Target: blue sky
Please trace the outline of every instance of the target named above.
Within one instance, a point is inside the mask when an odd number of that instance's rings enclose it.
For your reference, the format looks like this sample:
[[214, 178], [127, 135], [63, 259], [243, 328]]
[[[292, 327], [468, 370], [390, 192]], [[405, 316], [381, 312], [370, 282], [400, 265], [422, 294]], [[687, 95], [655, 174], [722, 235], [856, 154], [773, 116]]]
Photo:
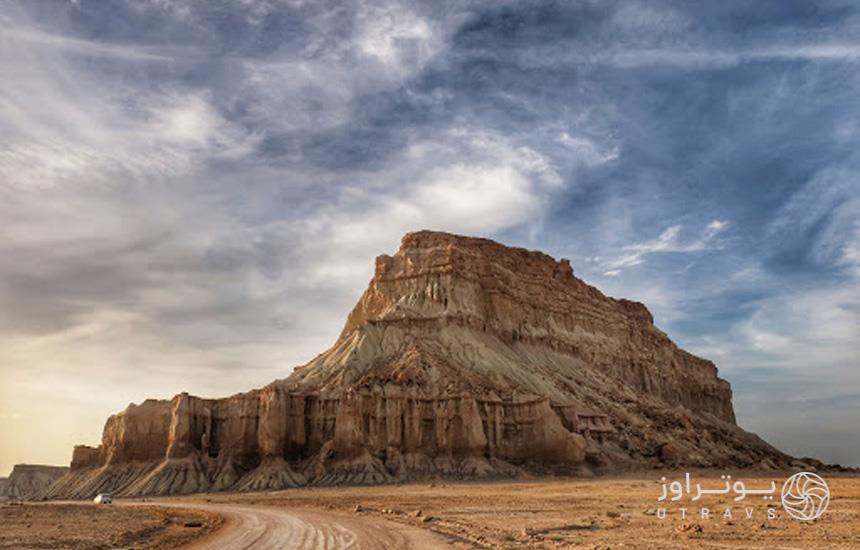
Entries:
[[182, 390], [213, 397], [264, 385], [328, 347], [372, 274], [374, 255], [394, 252], [404, 231], [427, 228], [484, 236], [570, 258], [577, 274], [606, 293], [644, 301], [663, 329], [684, 348], [714, 360], [733, 385], [739, 422], [790, 453], [860, 465], [860, 199], [858, 139], [860, 135], [860, 10], [853, 2], [338, 2], [287, 0], [81, 0], [5, 2], [0, 7], [0, 371], [0, 473], [20, 461], [66, 462], [73, 442], [96, 443], [106, 415], [149, 396], [168, 397]]

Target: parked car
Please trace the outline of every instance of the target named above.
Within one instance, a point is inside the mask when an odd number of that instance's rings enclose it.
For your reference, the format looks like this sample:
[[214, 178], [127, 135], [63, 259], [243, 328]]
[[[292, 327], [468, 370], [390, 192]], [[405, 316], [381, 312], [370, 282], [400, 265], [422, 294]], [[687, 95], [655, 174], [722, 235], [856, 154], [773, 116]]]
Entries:
[[94, 503], [99, 504], [112, 504], [112, 496], [107, 493], [100, 493], [93, 499]]

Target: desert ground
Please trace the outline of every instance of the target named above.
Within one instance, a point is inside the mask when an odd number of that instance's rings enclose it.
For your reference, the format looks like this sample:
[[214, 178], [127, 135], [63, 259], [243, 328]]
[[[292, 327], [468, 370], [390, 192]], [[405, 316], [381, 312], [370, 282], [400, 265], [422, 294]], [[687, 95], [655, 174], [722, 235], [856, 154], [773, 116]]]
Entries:
[[[0, 548], [180, 548], [210, 549], [277, 548], [456, 548], [725, 549], [853, 549], [860, 548], [860, 476], [823, 474], [830, 488], [831, 502], [824, 516], [808, 523], [788, 517], [779, 504], [779, 494], [773, 502], [749, 495], [742, 503], [734, 500], [733, 494], [703, 496], [697, 503], [685, 498], [666, 505], [658, 501], [662, 485], [659, 478], [684, 479], [684, 472], [652, 472], [630, 476], [585, 480], [541, 479], [506, 482], [443, 482], [365, 487], [307, 488], [267, 493], [213, 494], [147, 501], [125, 500], [112, 507], [61, 503], [8, 504], [0, 508]], [[735, 473], [733, 479], [742, 479], [748, 488], [767, 487], [773, 480], [779, 488], [788, 475]], [[692, 473], [693, 479], [704, 487], [722, 487], [720, 473]], [[708, 517], [702, 517], [702, 508], [708, 508]], [[681, 518], [681, 507], [686, 508], [686, 518]], [[667, 508], [664, 519], [657, 510]]]
[[164, 550], [183, 547], [189, 543], [220, 527], [223, 522], [222, 515], [188, 509], [177, 509], [151, 505], [119, 506], [98, 505], [86, 503], [53, 503], [8, 502], [0, 504], [0, 550], [49, 549], [98, 550], [118, 548], [133, 548], [141, 550]]

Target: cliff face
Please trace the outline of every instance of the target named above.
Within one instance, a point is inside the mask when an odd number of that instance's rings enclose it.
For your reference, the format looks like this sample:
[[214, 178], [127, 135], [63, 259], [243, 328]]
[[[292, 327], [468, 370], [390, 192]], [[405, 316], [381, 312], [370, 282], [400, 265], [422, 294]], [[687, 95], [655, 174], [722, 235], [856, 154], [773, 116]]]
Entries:
[[[568, 260], [557, 261], [542, 253], [507, 247], [492, 241], [430, 232], [407, 234], [397, 255], [377, 257], [375, 277], [352, 312], [333, 351], [320, 356], [290, 378], [303, 386], [324, 387], [388, 380], [407, 369], [418, 384], [441, 383], [466, 390], [527, 391], [566, 403], [570, 390], [565, 382], [578, 369], [528, 358], [530, 354], [557, 355], [563, 362], [572, 357], [602, 374], [623, 380], [631, 389], [734, 423], [730, 384], [719, 377], [713, 363], [680, 350], [654, 325], [651, 315], [642, 303], [611, 299], [574, 276]], [[341, 351], [349, 355], [354, 348], [372, 348], [376, 365], [354, 352], [350, 368], [343, 369]], [[413, 368], [423, 360], [423, 368]]]
[[429, 232], [407, 233], [397, 254], [377, 258], [375, 276], [351, 313], [335, 345], [289, 376], [262, 389], [214, 401], [181, 394], [170, 400], [132, 405], [107, 421], [101, 447], [75, 447], [71, 472], [46, 493], [55, 497], [88, 497], [103, 490], [126, 495], [167, 494], [226, 489], [273, 489], [307, 484], [372, 483], [437, 476], [469, 477], [510, 476], [522, 471], [582, 473], [659, 465], [787, 467], [789, 458], [736, 426], [729, 383], [718, 377], [714, 364], [677, 348], [654, 324], [649, 311], [640, 303], [610, 298], [575, 277], [569, 263], [538, 252], [506, 247], [493, 241]]
[[19, 464], [14, 466], [9, 478], [0, 478], [0, 497], [18, 499], [31, 498], [45, 490], [57, 480], [69, 472], [69, 467], [63, 467], [39, 465]]

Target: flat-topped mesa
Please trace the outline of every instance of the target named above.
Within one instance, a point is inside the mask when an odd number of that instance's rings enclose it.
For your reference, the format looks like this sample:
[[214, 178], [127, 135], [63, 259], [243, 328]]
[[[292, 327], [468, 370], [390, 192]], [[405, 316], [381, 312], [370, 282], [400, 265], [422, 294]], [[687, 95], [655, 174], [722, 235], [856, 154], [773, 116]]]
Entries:
[[729, 383], [719, 378], [714, 364], [683, 351], [653, 324], [653, 318], [643, 304], [610, 298], [575, 277], [569, 261], [483, 239], [424, 231], [406, 234], [396, 255], [377, 257], [376, 272], [334, 345], [292, 374], [263, 388], [221, 399], [204, 399], [183, 393], [170, 400], [147, 400], [107, 419], [100, 447], [75, 447], [71, 472], [44, 493], [53, 498], [89, 498], [100, 491], [130, 496], [221, 490], [267, 490], [311, 484], [376, 483], [441, 476], [463, 478], [515, 475], [520, 472], [586, 473], [661, 466], [742, 467], [787, 467], [790, 458], [735, 425]]
[[[400, 249], [394, 256], [382, 255], [377, 257], [375, 275], [368, 288], [348, 318], [341, 337], [369, 322], [393, 322], [407, 320], [426, 320], [444, 318], [496, 330], [502, 335], [510, 337], [520, 325], [531, 326], [527, 308], [568, 313], [564, 305], [554, 300], [555, 295], [571, 297], [576, 293], [583, 294], [594, 293], [598, 299], [606, 299], [601, 293], [573, 276], [573, 271], [567, 259], [557, 261], [544, 253], [508, 247], [487, 239], [464, 237], [445, 233], [422, 231], [404, 235]], [[485, 301], [486, 293], [499, 294], [509, 302], [523, 306], [501, 309], [502, 302]], [[460, 292], [459, 284], [471, 284], [473, 292]], [[650, 316], [641, 304], [643, 315]]]
[[[573, 356], [643, 392], [734, 423], [730, 384], [718, 377], [715, 365], [681, 350], [662, 332], [654, 326], [651, 314], [642, 303], [610, 298], [574, 276], [568, 259], [557, 261], [544, 253], [508, 247], [487, 239], [465, 237], [439, 232], [421, 231], [404, 235], [400, 250], [393, 256], [378, 256], [374, 277], [350, 315], [334, 349], [340, 350], [337, 364], [331, 365], [323, 355], [311, 363], [315, 370], [310, 377], [299, 374], [291, 379], [310, 387], [348, 382], [377, 382], [391, 379], [392, 372], [377, 365], [369, 372], [366, 360], [349, 365], [350, 351], [357, 340], [379, 340], [385, 332], [399, 334], [400, 348], [408, 349], [413, 361], [441, 364], [450, 362], [451, 352], [462, 347], [458, 344], [469, 331], [491, 335], [501, 340], [498, 344], [520, 350], [531, 345]], [[530, 379], [523, 389], [564, 402], [558, 384], [548, 385], [537, 379], [534, 372], [518, 372], [519, 382], [503, 375], [508, 371], [485, 363], [496, 358], [478, 355], [469, 358], [484, 365], [470, 365], [473, 376], [436, 371], [443, 377], [435, 380], [462, 389], [486, 388], [501, 391], [523, 384], [522, 376]], [[377, 358], [390, 352], [383, 362], [390, 366], [410, 361], [403, 349], [392, 349], [390, 334], [373, 354]], [[524, 371], [528, 361], [519, 361], [514, 371]], [[454, 327], [460, 332], [455, 338], [447, 338]], [[415, 383], [428, 383], [428, 379], [419, 375]], [[443, 346], [427, 345], [428, 337]], [[485, 344], [486, 336], [475, 336]]]

